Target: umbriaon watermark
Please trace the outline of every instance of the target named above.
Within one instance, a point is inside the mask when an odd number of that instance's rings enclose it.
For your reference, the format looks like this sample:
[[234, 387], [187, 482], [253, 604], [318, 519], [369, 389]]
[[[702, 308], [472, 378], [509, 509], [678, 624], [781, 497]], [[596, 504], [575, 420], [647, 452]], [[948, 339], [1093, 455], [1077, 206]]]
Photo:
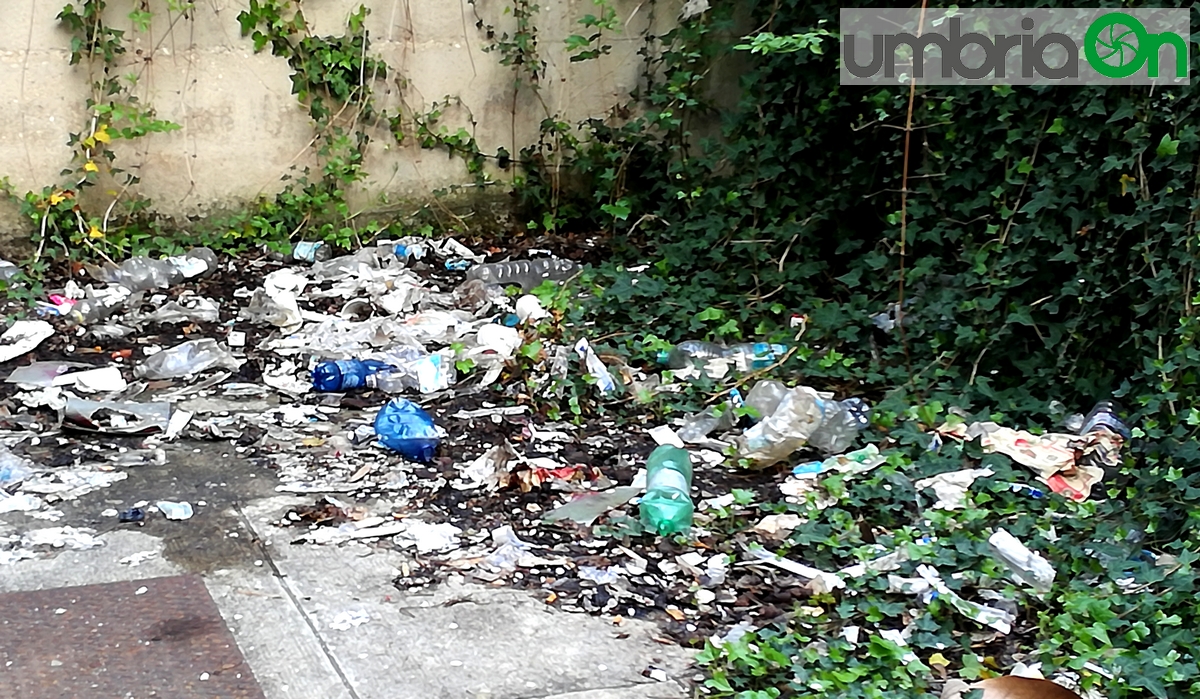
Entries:
[[907, 9], [841, 9], [841, 84], [894, 84], [914, 79], [921, 84], [1066, 84], [1189, 84], [1190, 9], [980, 9], [962, 8], [921, 10]]

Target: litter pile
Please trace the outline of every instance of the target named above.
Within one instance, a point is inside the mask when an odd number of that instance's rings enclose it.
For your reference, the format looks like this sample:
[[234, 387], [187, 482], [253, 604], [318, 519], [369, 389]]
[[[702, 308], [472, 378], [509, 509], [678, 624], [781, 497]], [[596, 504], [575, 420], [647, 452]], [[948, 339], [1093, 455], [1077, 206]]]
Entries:
[[[224, 261], [203, 248], [164, 261], [139, 258], [85, 270], [40, 304], [41, 319], [17, 321], [0, 338], [0, 366], [8, 369], [0, 404], [0, 510], [54, 521], [62, 516], [53, 505], [113, 484], [138, 465], [165, 462], [164, 443], [177, 440], [230, 442], [243, 457], [276, 473], [278, 491], [308, 498], [277, 523], [294, 530], [297, 544], [325, 545], [364, 540], [410, 553], [397, 587], [427, 586], [450, 574], [540, 590], [546, 602], [570, 610], [662, 619], [673, 638], [685, 643], [728, 642], [789, 612], [815, 595], [848, 594], [880, 575], [893, 595], [928, 602], [936, 598], [995, 634], [1008, 634], [1018, 621], [1010, 604], [989, 590], [972, 600], [951, 589], [942, 570], [921, 560], [939, 545], [932, 538], [892, 549], [880, 545], [856, 563], [825, 571], [806, 564], [788, 542], [790, 532], [841, 497], [831, 485], [865, 477], [888, 462], [887, 442], [852, 448], [871, 422], [868, 403], [770, 379], [740, 384], [723, 402], [670, 425], [619, 425], [611, 418], [554, 422], [545, 409], [573, 376], [584, 376], [601, 399], [626, 386], [652, 392], [677, 390], [693, 377], [749, 377], [790, 357], [788, 345], [686, 342], [662, 354], [660, 366], [636, 368], [601, 358], [585, 338], [554, 342], [563, 329], [530, 290], [572, 277], [578, 265], [551, 257], [492, 263], [454, 240], [408, 239], [381, 243], [338, 258], [322, 245], [298, 246], [290, 258]], [[1032, 435], [990, 423], [947, 423], [933, 433], [935, 451], [945, 439], [972, 440], [1033, 470], [1050, 491], [1081, 501], [1113, 466], [1129, 433], [1111, 405], [1101, 404], [1073, 434]], [[1043, 595], [1053, 583], [1055, 568], [1010, 533], [998, 528], [989, 541], [1013, 579]], [[0, 564], [11, 564], [50, 548], [102, 546], [95, 533], [59, 526], [0, 538]], [[913, 484], [918, 492], [933, 495], [932, 510], [968, 507], [971, 485], [993, 471], [972, 468], [932, 475]], [[194, 515], [191, 503], [160, 502], [110, 514], [120, 522], [137, 522], [152, 513], [183, 521]], [[912, 628], [878, 633], [904, 647]], [[781, 468], [803, 450], [819, 458]], [[729, 531], [728, 522], [753, 516], [753, 525]], [[785, 503], [765, 516], [755, 504]], [[848, 639], [875, 632], [845, 628]]]

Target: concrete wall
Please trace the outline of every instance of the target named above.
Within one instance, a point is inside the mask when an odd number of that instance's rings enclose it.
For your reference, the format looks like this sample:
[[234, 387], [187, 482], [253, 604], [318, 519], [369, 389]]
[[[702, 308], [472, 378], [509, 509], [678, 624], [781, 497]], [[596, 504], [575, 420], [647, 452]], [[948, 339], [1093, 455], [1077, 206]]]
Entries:
[[[175, 217], [230, 207], [283, 187], [280, 178], [292, 167], [313, 164], [313, 123], [291, 93], [288, 62], [265, 51], [255, 55], [251, 39], [241, 37], [236, 15], [249, 3], [232, 0], [197, 0], [194, 19], [171, 20], [165, 0], [149, 0], [154, 17], [149, 33], [134, 32], [127, 17], [137, 0], [108, 0], [106, 17], [111, 26], [126, 29], [134, 44], [121, 60], [120, 74], [141, 73], [137, 94], [162, 117], [182, 125], [180, 131], [115, 144], [119, 166], [137, 173], [142, 179], [135, 192], [151, 199], [155, 210]], [[648, 26], [650, 1], [612, 0], [625, 31], [606, 40], [614, 46], [612, 54], [593, 61], [570, 63], [561, 46], [579, 17], [596, 10], [591, 0], [541, 0], [539, 48], [549, 67], [540, 95], [525, 91], [514, 100], [512, 69], [498, 64], [498, 54], [482, 52], [486, 39], [476, 27], [476, 14], [502, 31], [512, 25], [499, 0], [376, 0], [366, 0], [372, 54], [387, 61], [397, 75], [376, 86], [378, 106], [420, 113], [445, 96], [460, 97], [465, 108], [447, 116], [448, 125], [470, 127], [485, 152], [502, 146], [514, 153], [535, 139], [541, 119], [556, 114], [572, 122], [591, 116], [604, 116], [612, 105], [625, 101], [644, 67], [638, 53]], [[64, 3], [41, 0], [4, 0], [0, 23], [0, 95], [6, 116], [0, 141], [0, 177], [8, 177], [18, 193], [62, 182], [61, 171], [72, 163], [67, 134], [86, 129], [87, 67], [68, 65], [70, 36], [55, 18]], [[382, 131], [375, 135], [366, 161], [371, 177], [357, 198], [364, 203], [426, 197], [433, 189], [467, 179], [462, 163], [437, 150], [421, 150], [411, 140], [401, 145]], [[346, 19], [361, 0], [306, 0], [303, 7], [315, 35], [344, 35]], [[658, 3], [655, 32], [664, 31], [677, 14], [674, 3]]]

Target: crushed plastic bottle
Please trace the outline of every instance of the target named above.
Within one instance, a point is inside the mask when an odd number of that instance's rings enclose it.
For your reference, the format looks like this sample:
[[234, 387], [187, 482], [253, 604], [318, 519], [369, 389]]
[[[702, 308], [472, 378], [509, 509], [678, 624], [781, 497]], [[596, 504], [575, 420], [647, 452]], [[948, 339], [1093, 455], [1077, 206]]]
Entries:
[[787, 347], [779, 344], [765, 343], [744, 343], [728, 346], [706, 341], [684, 341], [669, 351], [661, 351], [657, 359], [672, 369], [681, 369], [693, 366], [705, 367], [711, 360], [718, 359], [728, 361], [739, 371], [746, 371], [762, 368], [770, 365], [787, 352]]
[[431, 461], [441, 441], [433, 419], [428, 413], [412, 402], [402, 398], [394, 398], [380, 409], [374, 422], [375, 431], [378, 441], [386, 447], [413, 461], [426, 462]]
[[685, 531], [691, 527], [694, 513], [694, 505], [690, 495], [693, 470], [688, 452], [677, 447], [663, 445], [656, 448], [647, 458], [647, 489], [639, 504], [639, 518], [647, 529], [664, 536]]
[[828, 394], [822, 394], [809, 387], [799, 386], [789, 390], [783, 397], [775, 411], [745, 431], [739, 441], [738, 456], [756, 462], [761, 466], [768, 466], [786, 458], [805, 445], [820, 425], [826, 412], [825, 404], [832, 396]]
[[466, 275], [467, 280], [477, 279], [489, 284], [495, 284], [503, 286], [519, 286], [525, 291], [529, 291], [546, 281], [562, 281], [574, 275], [580, 267], [572, 261], [552, 258], [540, 258], [532, 260], [520, 260], [478, 265], [469, 270]]
[[346, 359], [348, 360], [331, 360], [319, 362], [312, 370], [311, 375], [314, 388], [319, 391], [326, 392], [348, 391], [366, 386], [369, 378], [378, 372], [391, 370], [391, 366], [382, 361], [372, 360]]
[[281, 253], [267, 248], [268, 258], [277, 262], [301, 262], [311, 264], [328, 260], [333, 257], [333, 247], [322, 241], [302, 241], [295, 244], [289, 253]]
[[808, 444], [827, 454], [840, 454], [846, 451], [853, 443], [857, 435], [869, 425], [870, 407], [860, 398], [850, 398], [845, 400], [825, 403], [822, 421], [817, 429], [809, 436]]
[[1127, 441], [1131, 435], [1130, 429], [1118, 415], [1121, 407], [1116, 402], [1106, 400], [1098, 402], [1084, 419], [1078, 433], [1082, 435], [1094, 432], [1105, 431], [1121, 435]]
[[5, 447], [0, 446], [0, 487], [5, 487], [24, 480], [34, 474], [33, 463], [15, 454]]
[[224, 368], [235, 372], [245, 361], [234, 357], [231, 353], [220, 346], [215, 339], [206, 338], [186, 342], [148, 357], [134, 369], [135, 373], [139, 378], [154, 379], [178, 378], [215, 368]]
[[685, 424], [675, 433], [683, 442], [695, 444], [704, 441], [707, 436], [717, 430], [729, 430], [737, 424], [738, 418], [736, 409], [743, 404], [740, 394], [736, 389], [731, 392], [731, 399], [724, 402], [719, 406], [711, 406], [699, 413], [691, 415], [685, 418]]

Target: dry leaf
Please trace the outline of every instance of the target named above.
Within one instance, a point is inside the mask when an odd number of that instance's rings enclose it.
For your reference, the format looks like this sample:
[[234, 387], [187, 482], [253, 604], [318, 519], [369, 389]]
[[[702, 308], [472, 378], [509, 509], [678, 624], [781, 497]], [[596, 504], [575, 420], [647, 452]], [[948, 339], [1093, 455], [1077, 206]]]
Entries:
[[667, 614], [677, 621], [683, 622], [682, 621], [686, 620], [686, 614], [682, 611], [678, 609], [666, 609]]

